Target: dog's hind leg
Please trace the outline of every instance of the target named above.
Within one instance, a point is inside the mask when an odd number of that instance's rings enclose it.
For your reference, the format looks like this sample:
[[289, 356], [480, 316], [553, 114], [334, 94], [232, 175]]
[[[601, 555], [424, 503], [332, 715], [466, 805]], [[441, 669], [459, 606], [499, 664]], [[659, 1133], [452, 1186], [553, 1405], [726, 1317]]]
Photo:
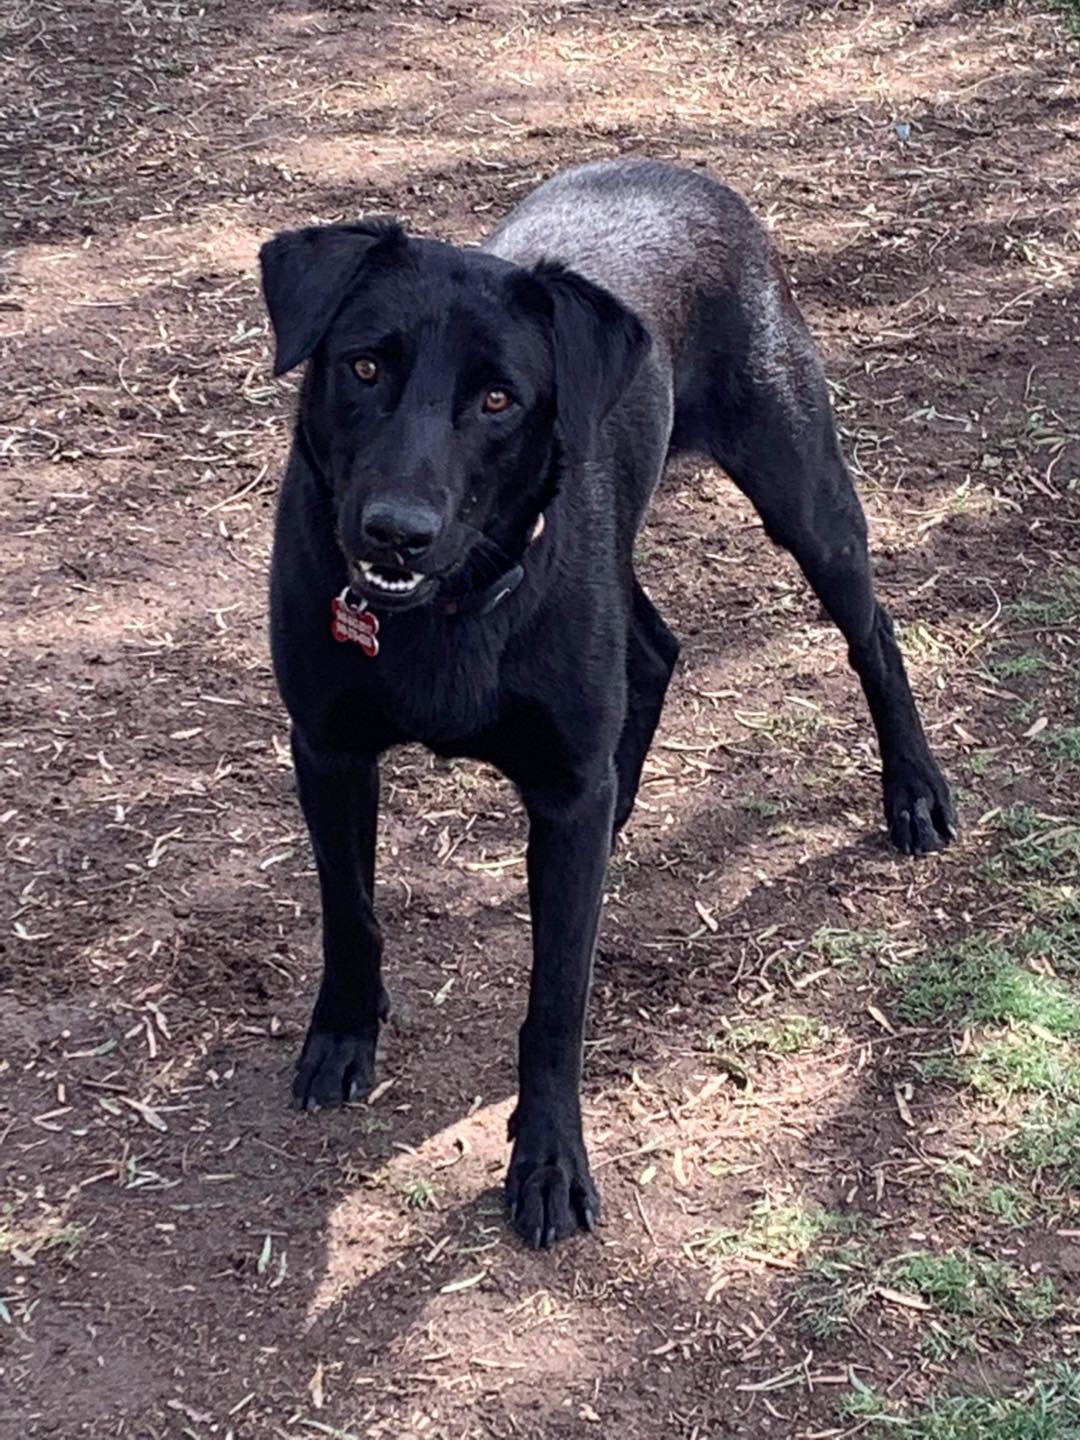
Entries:
[[823, 374], [808, 332], [792, 300], [774, 298], [778, 307], [762, 315], [752, 305], [737, 317], [743, 326], [744, 353], [723, 353], [723, 342], [700, 346], [677, 426], [682, 428], [682, 446], [710, 453], [754, 504], [772, 541], [791, 551], [827, 612], [847, 640], [850, 663], [859, 676], [877, 733], [883, 768], [884, 809], [890, 836], [901, 852], [918, 855], [943, 848], [956, 831], [948, 786], [929, 749], [890, 618], [873, 591], [864, 515], [841, 453]]
[[633, 808], [645, 759], [660, 718], [667, 689], [679, 652], [679, 644], [635, 578], [633, 582], [633, 600], [627, 639], [627, 711], [616, 754], [617, 790], [613, 832], [617, 834], [627, 820]]
[[312, 840], [322, 899], [323, 978], [293, 1083], [294, 1100], [303, 1109], [314, 1109], [358, 1098], [373, 1087], [375, 1055], [380, 1024], [388, 1015], [389, 1003], [381, 981], [381, 936], [373, 908], [374, 869], [378, 795], [378, 769], [375, 757], [328, 756], [311, 751], [294, 728], [292, 745], [299, 795]]

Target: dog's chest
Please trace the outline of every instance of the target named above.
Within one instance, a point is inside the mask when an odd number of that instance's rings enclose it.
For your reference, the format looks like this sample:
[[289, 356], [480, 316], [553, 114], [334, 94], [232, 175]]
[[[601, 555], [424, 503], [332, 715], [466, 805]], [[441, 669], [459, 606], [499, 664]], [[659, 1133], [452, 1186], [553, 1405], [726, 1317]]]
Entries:
[[348, 667], [348, 683], [342, 687], [334, 708], [334, 728], [360, 738], [377, 727], [391, 743], [418, 742], [442, 753], [468, 752], [471, 740], [497, 723], [500, 709], [499, 653], [482, 625], [441, 626], [442, 634], [418, 636], [391, 616], [380, 624], [378, 654], [373, 657], [352, 654], [339, 657]]

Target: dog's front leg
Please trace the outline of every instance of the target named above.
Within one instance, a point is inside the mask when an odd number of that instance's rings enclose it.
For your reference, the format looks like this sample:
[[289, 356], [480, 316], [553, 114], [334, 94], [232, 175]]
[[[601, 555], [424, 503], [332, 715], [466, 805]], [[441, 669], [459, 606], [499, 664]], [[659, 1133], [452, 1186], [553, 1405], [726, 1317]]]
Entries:
[[606, 765], [567, 789], [525, 790], [524, 797], [530, 821], [527, 863], [534, 955], [527, 1015], [520, 1033], [518, 1105], [509, 1126], [514, 1143], [507, 1181], [507, 1201], [515, 1228], [531, 1247], [548, 1246], [581, 1228], [591, 1230], [599, 1213], [599, 1197], [590, 1175], [582, 1131], [579, 1094], [586, 1004], [611, 835], [616, 786], [613, 764]]
[[302, 1109], [339, 1104], [364, 1094], [374, 1085], [374, 1064], [380, 1022], [385, 1019], [390, 1005], [381, 981], [381, 936], [373, 908], [374, 866], [378, 800], [378, 768], [375, 756], [328, 754], [314, 749], [294, 729], [292, 743], [299, 795], [314, 849], [322, 901], [324, 973], [293, 1084], [294, 1099]]

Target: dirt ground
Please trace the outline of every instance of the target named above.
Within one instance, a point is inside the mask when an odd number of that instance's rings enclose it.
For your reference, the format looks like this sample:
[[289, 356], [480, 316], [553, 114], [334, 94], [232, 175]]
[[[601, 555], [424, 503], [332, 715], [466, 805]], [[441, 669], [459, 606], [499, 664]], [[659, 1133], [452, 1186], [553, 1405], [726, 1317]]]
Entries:
[[[0, 1435], [18, 1437], [679, 1437], [810, 1437], [962, 1434], [929, 1428], [950, 1393], [1001, 1416], [1049, 1403], [1058, 1427], [1008, 1434], [1073, 1437], [1080, 1418], [1061, 1388], [1080, 1347], [1080, 804], [1080, 409], [1078, 405], [1080, 69], [1066, 14], [1039, 6], [933, 0], [485, 3], [372, 0], [8, 0], [3, 89], [3, 533], [0, 539]], [[525, 1253], [504, 1226], [499, 1203], [528, 960], [521, 820], [513, 793], [492, 773], [403, 750], [386, 763], [379, 894], [395, 1010], [371, 1102], [332, 1115], [291, 1113], [287, 1085], [318, 976], [316, 891], [267, 657], [265, 581], [274, 490], [286, 449], [293, 383], [272, 384], [253, 257], [275, 228], [381, 210], [419, 230], [472, 242], [540, 178], [569, 163], [618, 153], [667, 157], [708, 168], [742, 190], [773, 229], [824, 352], [844, 441], [871, 520], [880, 592], [895, 614], [931, 736], [956, 788], [964, 834], [949, 854], [915, 865], [885, 846], [873, 734], [837, 635], [722, 474], [685, 465], [670, 476], [641, 547], [641, 574], [685, 649], [636, 813], [613, 859], [591, 1010], [584, 1114], [607, 1223], [552, 1255]]]

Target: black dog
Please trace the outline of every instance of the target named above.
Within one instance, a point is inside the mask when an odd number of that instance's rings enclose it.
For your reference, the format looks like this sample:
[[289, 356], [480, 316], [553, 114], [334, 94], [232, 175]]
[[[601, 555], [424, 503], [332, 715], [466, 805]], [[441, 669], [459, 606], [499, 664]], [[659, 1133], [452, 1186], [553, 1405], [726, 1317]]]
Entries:
[[377, 1034], [388, 1009], [373, 896], [379, 753], [400, 742], [421, 741], [437, 753], [492, 762], [519, 788], [530, 820], [527, 869], [535, 951], [527, 1015], [520, 1035], [519, 1086], [506, 1195], [516, 1229], [535, 1247], [593, 1225], [600, 1207], [583, 1144], [579, 1100], [584, 1014], [611, 835], [628, 817], [679, 647], [633, 574], [633, 540], [670, 454], [692, 450], [717, 460], [758, 508], [771, 539], [790, 550], [846, 640], [880, 739], [886, 818], [894, 844], [910, 855], [936, 850], [955, 832], [947, 784], [929, 752], [888, 615], [872, 593], [864, 518], [840, 453], [818, 356], [765, 234], [740, 198], [704, 175], [650, 162], [611, 162], [567, 172], [536, 190], [481, 250], [463, 250], [372, 222], [279, 234], [261, 252], [265, 295], [276, 337], [276, 375], [309, 360], [277, 519], [272, 574], [272, 650], [279, 686], [291, 717], [297, 781], [321, 880], [325, 972], [293, 1085], [297, 1102], [308, 1109], [357, 1097], [372, 1085]]

